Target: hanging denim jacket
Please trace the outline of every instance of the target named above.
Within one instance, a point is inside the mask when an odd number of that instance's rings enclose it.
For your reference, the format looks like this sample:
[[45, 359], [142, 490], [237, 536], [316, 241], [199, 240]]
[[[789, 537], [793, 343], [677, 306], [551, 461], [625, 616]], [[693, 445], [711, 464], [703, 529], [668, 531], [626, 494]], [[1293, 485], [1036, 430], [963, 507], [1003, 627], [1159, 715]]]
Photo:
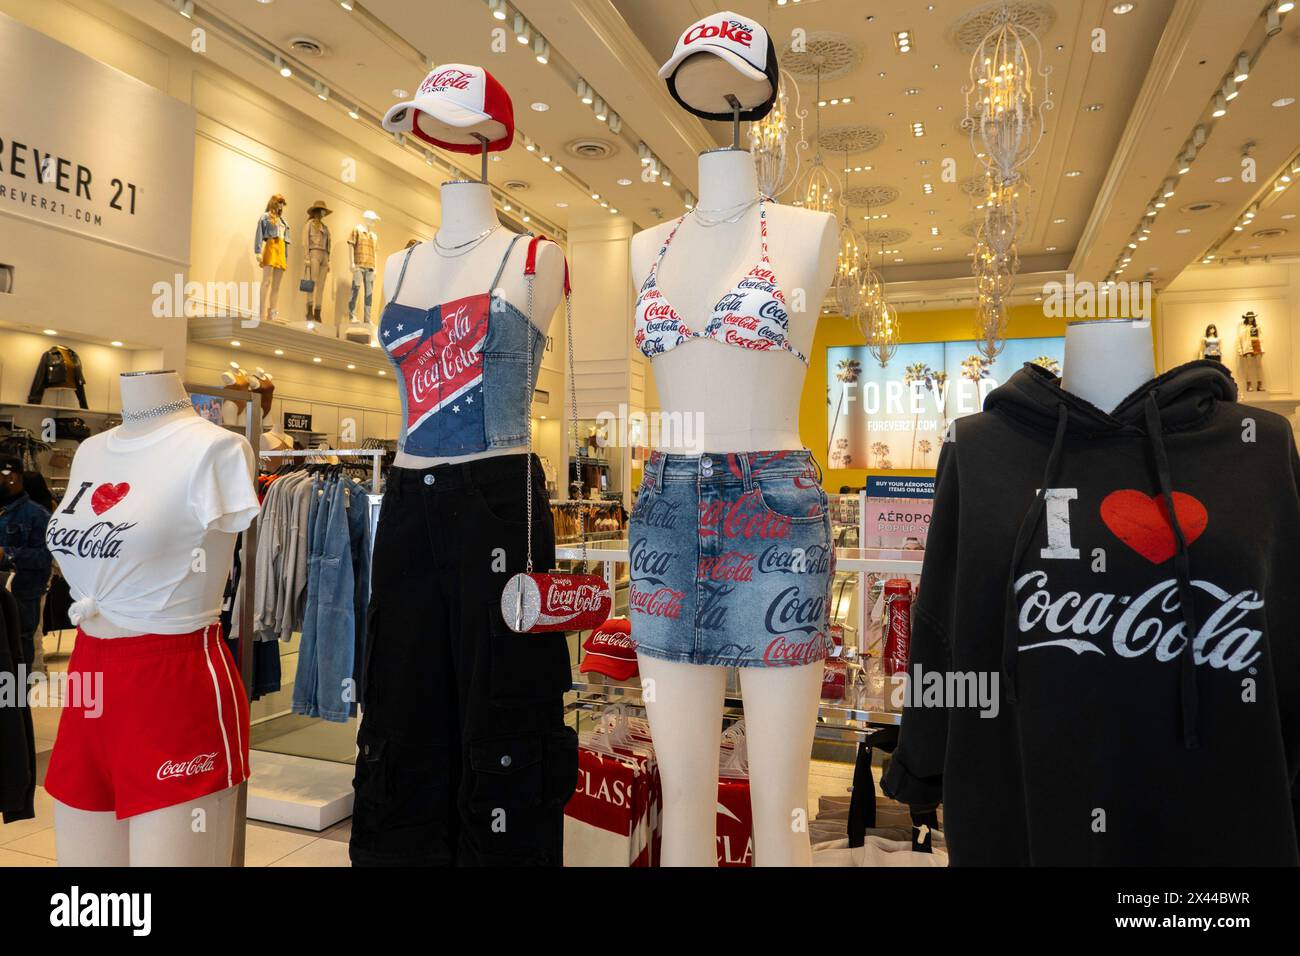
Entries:
[[282, 238], [286, 246], [290, 245], [289, 226], [282, 218], [278, 227], [269, 213], [264, 213], [260, 219], [256, 230], [253, 251], [255, 255], [260, 255], [265, 241], [277, 238]]

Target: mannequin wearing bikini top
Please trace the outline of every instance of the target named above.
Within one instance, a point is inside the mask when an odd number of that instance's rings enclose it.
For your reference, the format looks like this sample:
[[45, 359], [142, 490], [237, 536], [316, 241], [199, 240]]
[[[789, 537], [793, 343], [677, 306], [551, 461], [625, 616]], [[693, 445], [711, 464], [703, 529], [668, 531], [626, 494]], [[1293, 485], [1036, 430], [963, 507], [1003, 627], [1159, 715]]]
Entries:
[[[501, 226], [473, 246], [473, 240], [498, 223], [489, 187], [482, 183], [466, 181], [444, 182], [440, 191], [442, 218], [437, 237], [438, 248], [432, 240], [390, 256], [385, 262], [384, 283], [386, 302], [398, 287], [398, 278], [409, 250], [410, 256], [396, 301], [424, 309], [487, 292], [495, 274], [510, 250], [496, 287], [505, 300], [527, 314], [529, 280], [523, 275], [528, 243], [522, 240], [510, 247], [515, 234]], [[560, 247], [549, 241], [538, 246], [532, 322], [544, 335], [563, 296], [564, 257]], [[394, 462], [399, 468], [422, 469], [445, 463], [465, 461], [526, 451], [526, 445], [513, 448], [491, 448], [478, 453], [452, 457], [425, 457], [398, 451]], [[454, 248], [463, 244], [471, 244], [463, 255]]]
[[[699, 161], [700, 217], [694, 213], [637, 234], [631, 242], [631, 264], [638, 291], [654, 269], [656, 289], [694, 336], [652, 357], [652, 366], [662, 411], [694, 421], [698, 411], [703, 431], [688, 447], [679, 435], [666, 434], [660, 450], [679, 453], [762, 451], [803, 448], [798, 425], [798, 409], [807, 366], [800, 356], [809, 353], [821, 307], [834, 270], [836, 233], [833, 216], [764, 201], [769, 262], [762, 263], [759, 203], [744, 209], [759, 193], [752, 157], [742, 150], [719, 150], [702, 154]], [[725, 330], [715, 329], [702, 338], [723, 297], [757, 268], [770, 269], [785, 304], [788, 349], [778, 346], [760, 349], [728, 343]], [[721, 210], [742, 210], [715, 225], [706, 226]], [[777, 327], [765, 320], [765, 333], [772, 336]], [[745, 331], [737, 326], [732, 339], [744, 339]], [[661, 260], [659, 254], [671, 234], [673, 238]]]

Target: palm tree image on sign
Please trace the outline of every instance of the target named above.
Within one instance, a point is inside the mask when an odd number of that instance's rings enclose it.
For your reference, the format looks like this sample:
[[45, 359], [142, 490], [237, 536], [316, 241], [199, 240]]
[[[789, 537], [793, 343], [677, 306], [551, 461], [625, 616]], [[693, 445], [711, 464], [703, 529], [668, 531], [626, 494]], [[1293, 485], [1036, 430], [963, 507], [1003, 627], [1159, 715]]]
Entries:
[[827, 459], [830, 468], [863, 468], [871, 470], [932, 469], [953, 420], [980, 411], [986, 395], [1027, 363], [1039, 365], [1059, 376], [1063, 362], [1064, 337], [1008, 339], [1002, 352], [992, 361], [982, 354], [974, 341], [901, 344], [882, 368], [864, 345], [830, 347], [827, 351]]

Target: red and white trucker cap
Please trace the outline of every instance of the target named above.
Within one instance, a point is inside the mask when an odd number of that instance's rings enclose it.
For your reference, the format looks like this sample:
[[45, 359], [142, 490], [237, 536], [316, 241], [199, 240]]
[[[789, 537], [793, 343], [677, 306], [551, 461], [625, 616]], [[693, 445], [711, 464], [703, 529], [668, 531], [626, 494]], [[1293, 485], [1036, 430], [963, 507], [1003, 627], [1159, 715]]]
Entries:
[[[779, 87], [779, 66], [774, 46], [765, 28], [753, 20], [729, 11], [722, 11], [695, 22], [681, 35], [671, 58], [659, 69], [658, 77], [666, 80], [671, 94], [688, 111], [708, 119], [729, 120], [733, 116], [722, 97], [729, 92], [737, 94], [741, 101], [740, 119], [750, 121], [761, 119], [770, 111]], [[717, 57], [740, 73], [747, 83], [740, 89], [709, 91], [707, 103], [700, 96], [701, 91], [678, 89], [676, 77], [679, 66], [688, 58], [698, 53], [707, 53]]]
[[630, 619], [622, 618], [610, 618], [592, 632], [584, 643], [584, 654], [579, 672], [594, 672], [606, 675], [616, 680], [625, 681], [638, 674], [638, 663], [636, 655], [636, 643], [631, 637]]
[[500, 151], [510, 148], [514, 134], [513, 105], [503, 86], [483, 67], [461, 64], [444, 64], [431, 71], [423, 81], [412, 99], [392, 106], [383, 119], [383, 127], [390, 132], [409, 133], [430, 144], [455, 152], [478, 153], [483, 147], [474, 134], [487, 138], [489, 151]]

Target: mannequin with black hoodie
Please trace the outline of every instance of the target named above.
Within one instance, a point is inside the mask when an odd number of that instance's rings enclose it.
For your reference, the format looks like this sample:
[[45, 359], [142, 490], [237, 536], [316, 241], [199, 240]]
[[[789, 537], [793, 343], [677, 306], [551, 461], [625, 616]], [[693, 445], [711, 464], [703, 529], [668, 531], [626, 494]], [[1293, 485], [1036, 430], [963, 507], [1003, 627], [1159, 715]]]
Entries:
[[[1300, 466], [1290, 425], [1282, 417], [1236, 403], [1236, 387], [1221, 364], [1203, 359], [1169, 370], [1111, 404], [1081, 377], [1081, 397], [1044, 369], [1028, 364], [987, 397], [984, 412], [959, 420], [941, 452], [933, 517], [913, 620], [911, 694], [883, 789], [916, 808], [943, 802], [946, 839], [953, 865], [1296, 865], [1299, 860], [1293, 802], [1300, 756]], [[991, 708], [958, 699], [957, 686], [986, 673], [998, 688]], [[939, 677], [950, 691], [923, 699], [916, 693]], [[1109, 367], [1094, 361], [1089, 370], [1100, 381]]]

